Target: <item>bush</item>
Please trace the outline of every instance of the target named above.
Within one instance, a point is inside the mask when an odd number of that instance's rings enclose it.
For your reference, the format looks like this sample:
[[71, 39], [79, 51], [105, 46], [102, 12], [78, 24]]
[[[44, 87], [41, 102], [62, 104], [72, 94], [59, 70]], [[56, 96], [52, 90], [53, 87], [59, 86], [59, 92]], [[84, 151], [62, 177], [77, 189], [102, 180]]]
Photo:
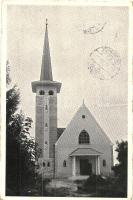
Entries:
[[47, 191], [46, 186], [50, 183], [51, 179], [47, 178], [43, 178], [40, 176], [39, 176], [36, 181], [36, 185], [35, 189], [38, 191], [38, 195], [36, 196], [47, 196]]
[[46, 188], [47, 184], [49, 184], [51, 180], [47, 178], [42, 178], [41, 176], [37, 176], [36, 181], [32, 184], [34, 185], [30, 185], [30, 186], [25, 188], [22, 192], [20, 196], [47, 196], [48, 194]]
[[114, 183], [114, 180], [112, 183], [104, 185], [104, 187], [98, 187], [97, 190], [97, 197], [126, 197], [127, 195], [127, 193], [126, 193], [124, 188], [119, 182], [116, 178]]
[[106, 177], [106, 178], [100, 175], [91, 175], [82, 185], [78, 187], [79, 192], [83, 192], [83, 191], [89, 194], [94, 197], [126, 197], [127, 194], [126, 193], [125, 184], [122, 185], [120, 182], [121, 181], [117, 178], [111, 177]]
[[104, 184], [106, 181], [107, 180], [100, 175], [91, 175], [86, 181], [84, 184], [86, 185], [84, 186], [87, 186], [99, 184]]
[[82, 185], [77, 187], [79, 188], [77, 189], [82, 190], [88, 193], [95, 193], [97, 191], [97, 187], [100, 185], [102, 185], [106, 184], [107, 180], [103, 177], [100, 175], [92, 175], [85, 181], [84, 181]]

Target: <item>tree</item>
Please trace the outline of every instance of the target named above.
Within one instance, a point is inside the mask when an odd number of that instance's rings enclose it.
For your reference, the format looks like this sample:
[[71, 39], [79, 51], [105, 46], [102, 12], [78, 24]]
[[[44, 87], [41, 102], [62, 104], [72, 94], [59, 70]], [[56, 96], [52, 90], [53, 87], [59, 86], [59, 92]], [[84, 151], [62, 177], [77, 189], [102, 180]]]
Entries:
[[[25, 117], [25, 115], [21, 112], [23, 111], [18, 111], [19, 106], [20, 102], [20, 94], [19, 90], [16, 85], [6, 90], [6, 97], [6, 195], [23, 195], [23, 193], [24, 189], [29, 187], [34, 184], [35, 180], [35, 156], [38, 157], [40, 153], [40, 150], [34, 140], [35, 139], [30, 136], [30, 130], [32, 122], [32, 119], [29, 117]], [[7, 62], [7, 86], [9, 87], [11, 82], [10, 75], [9, 77], [10, 68]]]
[[127, 141], [123, 141], [119, 142], [117, 140], [117, 146], [115, 150], [116, 151], [118, 152], [117, 160], [120, 162], [117, 164], [112, 168], [114, 172], [116, 177], [117, 177], [117, 186], [119, 186], [123, 192], [123, 193], [126, 197], [127, 193], [127, 163], [128, 165], [127, 158], [128, 145]]
[[128, 146], [127, 141], [121, 141], [120, 144], [117, 140], [117, 146], [115, 151], [119, 152], [118, 153], [117, 160], [120, 162], [114, 166], [113, 169], [116, 176], [123, 178], [127, 178], [127, 154]]

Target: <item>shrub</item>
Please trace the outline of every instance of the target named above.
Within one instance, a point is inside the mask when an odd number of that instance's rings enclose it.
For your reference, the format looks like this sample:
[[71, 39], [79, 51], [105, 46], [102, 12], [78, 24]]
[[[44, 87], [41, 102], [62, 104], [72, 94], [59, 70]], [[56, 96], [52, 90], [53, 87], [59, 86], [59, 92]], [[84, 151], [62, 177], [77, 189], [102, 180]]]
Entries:
[[107, 181], [105, 178], [100, 175], [92, 175], [85, 181], [84, 182], [81, 187], [80, 185], [78, 188], [80, 190], [82, 190], [89, 193], [93, 193], [97, 191], [97, 187], [100, 185], [105, 185]]
[[91, 175], [82, 185], [78, 187], [78, 189], [81, 193], [83, 191], [89, 194], [94, 197], [126, 197], [127, 194], [125, 192], [125, 187], [124, 183], [123, 186], [120, 182], [119, 178], [113, 177], [106, 177], [106, 178], [100, 175]]
[[27, 187], [22, 191], [21, 196], [45, 196], [49, 195], [47, 193], [46, 185], [47, 186], [51, 180], [52, 179], [44, 178], [40, 177], [42, 176], [37, 176], [36, 181], [32, 184], [34, 185], [30, 185], [30, 187]]

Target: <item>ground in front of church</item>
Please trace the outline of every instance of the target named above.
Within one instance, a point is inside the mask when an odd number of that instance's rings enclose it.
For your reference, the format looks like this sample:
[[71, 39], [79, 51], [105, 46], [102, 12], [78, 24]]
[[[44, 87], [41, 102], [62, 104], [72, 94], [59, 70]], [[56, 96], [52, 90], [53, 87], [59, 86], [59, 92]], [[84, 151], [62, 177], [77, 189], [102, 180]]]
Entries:
[[[73, 178], [71, 179], [52, 179], [52, 180], [46, 187], [48, 197], [49, 195], [56, 196], [56, 197], [60, 196], [64, 197], [62, 196], [77, 197], [88, 197], [92, 195], [93, 194], [89, 194], [85, 192], [82, 192], [82, 193], [78, 191], [78, 187], [80, 184], [81, 183], [76, 183], [74, 179]], [[81, 182], [82, 184], [82, 180], [80, 180]]]

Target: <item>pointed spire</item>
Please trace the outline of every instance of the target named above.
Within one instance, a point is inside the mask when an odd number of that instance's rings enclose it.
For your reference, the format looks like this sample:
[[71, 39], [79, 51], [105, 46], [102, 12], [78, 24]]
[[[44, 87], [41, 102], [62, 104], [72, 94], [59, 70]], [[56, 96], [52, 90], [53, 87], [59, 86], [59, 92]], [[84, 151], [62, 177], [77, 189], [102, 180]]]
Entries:
[[49, 46], [48, 31], [48, 21], [46, 18], [46, 25], [45, 36], [44, 43], [43, 52], [42, 61], [41, 70], [40, 81], [48, 80], [53, 81], [52, 70], [51, 64], [50, 51]]
[[82, 105], [85, 106], [84, 100], [83, 98], [83, 102]]

